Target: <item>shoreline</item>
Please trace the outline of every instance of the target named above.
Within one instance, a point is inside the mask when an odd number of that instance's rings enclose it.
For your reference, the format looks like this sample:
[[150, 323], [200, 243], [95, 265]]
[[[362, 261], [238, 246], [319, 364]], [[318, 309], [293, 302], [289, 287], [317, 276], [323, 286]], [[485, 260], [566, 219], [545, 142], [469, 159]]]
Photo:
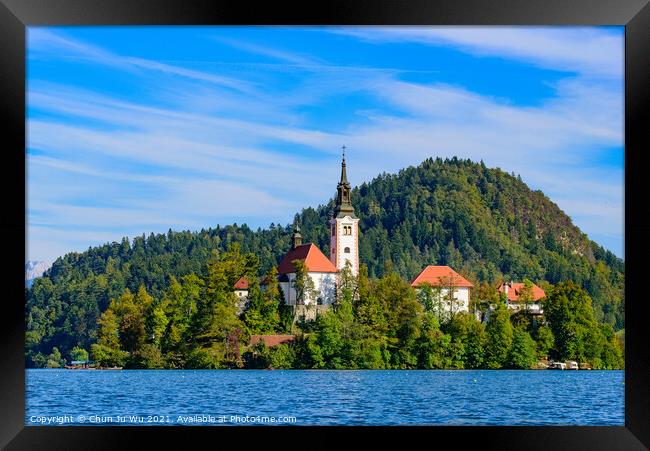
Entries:
[[[83, 368], [77, 370], [108, 371], [317, 371], [321, 372], [362, 371], [374, 372], [383, 371], [395, 372], [404, 371], [425, 371], [429, 372], [442, 371], [452, 371], [456, 372], [469, 371], [503, 372], [522, 371], [536, 371], [547, 370], [547, 368], [515, 369], [506, 368], [500, 369], [466, 369], [450, 368], [428, 369], [417, 368], [411, 369], [338, 369], [316, 368], [252, 368], [222, 368], [212, 369], [198, 368], [194, 369], [186, 368], [121, 368], [123, 369], [107, 368], [102, 369], [96, 368]], [[625, 367], [620, 369], [608, 369], [572, 370], [568, 369], [562, 370], [550, 370], [554, 372], [568, 372], [572, 373], [579, 372], [586, 372], [621, 371], [625, 371]], [[66, 368], [25, 368], [25, 370], [66, 370]]]

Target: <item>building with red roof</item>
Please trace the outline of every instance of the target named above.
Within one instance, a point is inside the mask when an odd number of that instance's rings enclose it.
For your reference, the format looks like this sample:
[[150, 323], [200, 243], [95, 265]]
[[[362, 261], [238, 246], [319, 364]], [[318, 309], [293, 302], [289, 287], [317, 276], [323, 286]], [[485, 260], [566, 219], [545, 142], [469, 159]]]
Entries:
[[249, 286], [249, 282], [246, 276], [242, 276], [235, 284], [234, 286], [235, 290], [248, 290]]
[[473, 288], [473, 284], [448, 266], [435, 266], [431, 265], [424, 268], [415, 278], [411, 283], [412, 287], [416, 288], [424, 284], [428, 284], [435, 287], [440, 286], [453, 286], [459, 288]]
[[249, 282], [246, 276], [242, 276], [234, 285], [234, 292], [237, 299], [237, 306], [238, 314], [241, 314], [245, 308], [246, 304], [248, 300], [249, 286]]
[[[503, 282], [498, 288], [498, 292], [506, 294], [506, 300], [508, 307], [516, 311], [526, 307], [526, 301], [523, 297], [527, 296], [524, 282]], [[545, 297], [545, 293], [543, 289], [532, 282], [527, 305], [529, 312], [536, 314], [543, 314], [543, 311], [540, 300]]]
[[425, 285], [433, 288], [434, 304], [435, 308], [439, 310], [438, 315], [441, 317], [449, 317], [452, 313], [465, 312], [469, 311], [470, 292], [474, 285], [448, 266], [439, 266], [429, 265], [422, 270], [411, 282], [411, 286], [417, 291], [419, 299], [423, 296], [422, 289]]

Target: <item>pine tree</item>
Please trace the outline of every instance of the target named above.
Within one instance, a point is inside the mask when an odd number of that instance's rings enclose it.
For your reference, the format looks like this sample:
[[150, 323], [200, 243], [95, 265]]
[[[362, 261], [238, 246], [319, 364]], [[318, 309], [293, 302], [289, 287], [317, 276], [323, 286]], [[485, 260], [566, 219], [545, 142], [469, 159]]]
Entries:
[[513, 329], [510, 320], [510, 314], [505, 302], [499, 302], [495, 304], [495, 309], [490, 313], [486, 328], [487, 339], [485, 364], [488, 369], [496, 369], [501, 368], [507, 365], [513, 338]]
[[536, 362], [536, 348], [535, 343], [527, 331], [522, 328], [515, 328], [513, 333], [512, 346], [509, 357], [508, 365], [510, 368], [529, 369]]

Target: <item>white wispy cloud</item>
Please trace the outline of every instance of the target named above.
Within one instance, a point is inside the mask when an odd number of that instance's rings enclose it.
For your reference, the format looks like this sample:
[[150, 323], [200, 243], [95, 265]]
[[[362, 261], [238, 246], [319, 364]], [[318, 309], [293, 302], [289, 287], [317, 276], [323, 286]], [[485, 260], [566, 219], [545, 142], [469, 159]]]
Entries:
[[[383, 148], [389, 148], [396, 144], [393, 140], [384, 141], [388, 134], [397, 132], [402, 140], [405, 133], [410, 137], [409, 148], [425, 146], [446, 149], [450, 151], [478, 151], [484, 154], [497, 154], [510, 151], [536, 153], [543, 151], [556, 153], [551, 158], [566, 158], [585, 157], [584, 152], [592, 152], [602, 145], [622, 145], [623, 135], [623, 106], [618, 95], [596, 86], [583, 85], [579, 80], [559, 83], [556, 87], [557, 96], [537, 107], [514, 106], [502, 101], [443, 84], [428, 85], [381, 80], [371, 89], [387, 102], [405, 112], [406, 116], [386, 116], [376, 119], [377, 125], [355, 130], [357, 134], [366, 130], [372, 134], [379, 134], [376, 144]], [[581, 146], [571, 152], [566, 152], [567, 146]]]
[[546, 68], [612, 77], [622, 78], [624, 69], [624, 43], [620, 35], [594, 28], [557, 27], [503, 26], [439, 26], [433, 27], [412, 26], [408, 27], [385, 27], [331, 28], [333, 32], [357, 37], [370, 42], [415, 42], [433, 46], [452, 45], [464, 51], [477, 55], [488, 55], [503, 58], [512, 58], [532, 62]]
[[[49, 84], [43, 90], [36, 87], [28, 91], [28, 101], [31, 106], [83, 118], [97, 120], [103, 123], [130, 129], [152, 130], [161, 131], [165, 135], [175, 133], [197, 137], [197, 131], [202, 131], [204, 136], [212, 136], [211, 145], [216, 142], [224, 142], [224, 138], [237, 142], [256, 142], [258, 138], [282, 140], [311, 147], [322, 152], [336, 152], [338, 141], [332, 146], [335, 135], [321, 131], [316, 128], [294, 127], [274, 124], [270, 121], [252, 121], [228, 118], [221, 115], [206, 115], [182, 110], [147, 106], [131, 102], [117, 101], [109, 97], [64, 87], [60, 88]], [[268, 154], [256, 153], [253, 159], [268, 158]], [[29, 127], [39, 125], [39, 120], [32, 120]], [[35, 146], [39, 141], [34, 141]], [[213, 139], [218, 136], [218, 140]]]
[[[213, 39], [218, 42], [222, 43], [243, 51], [263, 56], [293, 64], [306, 67], [319, 66], [326, 64], [324, 60], [311, 56], [288, 51], [266, 46], [219, 36], [214, 36]], [[274, 33], [271, 29], [269, 32]]]
[[129, 56], [119, 55], [105, 50], [96, 46], [90, 45], [68, 37], [60, 31], [54, 31], [38, 27], [29, 27], [27, 36], [29, 49], [27, 57], [36, 58], [55, 53], [58, 58], [66, 57], [59, 52], [66, 52], [69, 57], [83, 58], [94, 64], [105, 65], [130, 71], [141, 69], [174, 75], [200, 81], [213, 83], [238, 90], [242, 92], [251, 92], [253, 88], [252, 84], [241, 80], [163, 63], [153, 60]]
[[[585, 56], [574, 62], [575, 49], [555, 49], [570, 36], [532, 30], [527, 45], [555, 45], [542, 58], [525, 45], [504, 49], [506, 38], [521, 37], [518, 29], [499, 35], [483, 45], [482, 51], [525, 60], [549, 67], [580, 72], [553, 85], [554, 95], [536, 106], [514, 106], [508, 99], [489, 97], [462, 87], [440, 83], [404, 82], [397, 72], [371, 67], [352, 69], [333, 65], [319, 58], [271, 48], [239, 43], [241, 49], [297, 65], [317, 64], [322, 70], [301, 71], [302, 83], [281, 94], [270, 89], [273, 80], [224, 77], [206, 69], [186, 73], [183, 67], [118, 55], [45, 29], [29, 37], [41, 59], [53, 50], [123, 70], [148, 72], [158, 77], [165, 102], [118, 98], [61, 84], [29, 79], [28, 109], [48, 113], [27, 118], [28, 155], [28, 196], [31, 248], [59, 254], [33, 255], [29, 258], [54, 260], [66, 246], [81, 251], [89, 245], [147, 232], [208, 227], [217, 223], [248, 222], [257, 225], [290, 221], [295, 211], [327, 201], [333, 194], [338, 175], [338, 154], [341, 144], [349, 146], [349, 177], [354, 185], [369, 180], [383, 172], [393, 172], [432, 156], [468, 158], [520, 174], [534, 189], [541, 189], [589, 233], [622, 237], [622, 164], [604, 172], [600, 159], [622, 158], [623, 130], [622, 82], [606, 69], [613, 56], [609, 35], [582, 33], [585, 53], [591, 51], [594, 42], [605, 42], [608, 58]], [[426, 29], [335, 29], [376, 42], [401, 39], [439, 45], [441, 41], [479, 52], [481, 29], [462, 38], [446, 31], [434, 39]], [[325, 131], [317, 122], [306, 120], [300, 110], [357, 93], [374, 99], [375, 106], [349, 104], [354, 120], [337, 132]]]
[[604, 169], [599, 161], [605, 156], [622, 162], [623, 114], [619, 95], [574, 80], [557, 85], [557, 97], [538, 107], [518, 107], [487, 97], [444, 85], [425, 86], [393, 81], [382, 82], [375, 91], [408, 113], [406, 117], [392, 115], [375, 118], [372, 124], [350, 130], [350, 148], [363, 153], [363, 178], [370, 177], [381, 170], [395, 171], [407, 164], [415, 164], [431, 156], [470, 158], [475, 161], [484, 160], [487, 165], [518, 174], [534, 189], [541, 189], [574, 219], [575, 223], [585, 231], [608, 232], [622, 237], [623, 195], [622, 169]]

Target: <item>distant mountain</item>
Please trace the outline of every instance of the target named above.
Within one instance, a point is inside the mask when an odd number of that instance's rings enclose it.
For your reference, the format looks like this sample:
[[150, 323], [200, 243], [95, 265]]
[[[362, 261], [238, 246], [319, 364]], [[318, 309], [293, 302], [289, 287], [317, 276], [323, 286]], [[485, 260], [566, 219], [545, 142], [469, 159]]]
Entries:
[[28, 261], [25, 265], [25, 283], [27, 287], [31, 287], [33, 283], [34, 279], [42, 276], [46, 270], [52, 267], [50, 263], [43, 261]]
[[[488, 168], [483, 164], [455, 158], [443, 160], [438, 158], [401, 170], [396, 174], [383, 174], [353, 189], [351, 199], [360, 223], [359, 251], [361, 264], [367, 264], [371, 278], [381, 276], [387, 263], [406, 279], [411, 279], [429, 264], [449, 265], [473, 283], [529, 279], [541, 286], [571, 280], [586, 290], [592, 298], [595, 318], [618, 329], [624, 328], [624, 261], [588, 238], [561, 209], [540, 191], [531, 190], [521, 179], [500, 169]], [[193, 232], [187, 231], [145, 235], [88, 249], [82, 253], [70, 253], [56, 260], [45, 277], [37, 278], [27, 296], [27, 325], [33, 350], [49, 354], [54, 345], [64, 351], [78, 345], [87, 348], [95, 340], [98, 319], [111, 300], [121, 295], [126, 287], [135, 293], [142, 284], [152, 296], [159, 297], [172, 276], [178, 277], [192, 273], [205, 276], [206, 264], [213, 250], [224, 250], [233, 242], [240, 243], [242, 252], [251, 252], [259, 257], [263, 273], [276, 265], [290, 247], [291, 226], [271, 224], [269, 228], [253, 230], [247, 226], [234, 224]], [[304, 209], [294, 217], [301, 227], [304, 242], [314, 242], [329, 256], [329, 219], [335, 203], [332, 198], [326, 205]], [[332, 180], [333, 193], [338, 180]]]

